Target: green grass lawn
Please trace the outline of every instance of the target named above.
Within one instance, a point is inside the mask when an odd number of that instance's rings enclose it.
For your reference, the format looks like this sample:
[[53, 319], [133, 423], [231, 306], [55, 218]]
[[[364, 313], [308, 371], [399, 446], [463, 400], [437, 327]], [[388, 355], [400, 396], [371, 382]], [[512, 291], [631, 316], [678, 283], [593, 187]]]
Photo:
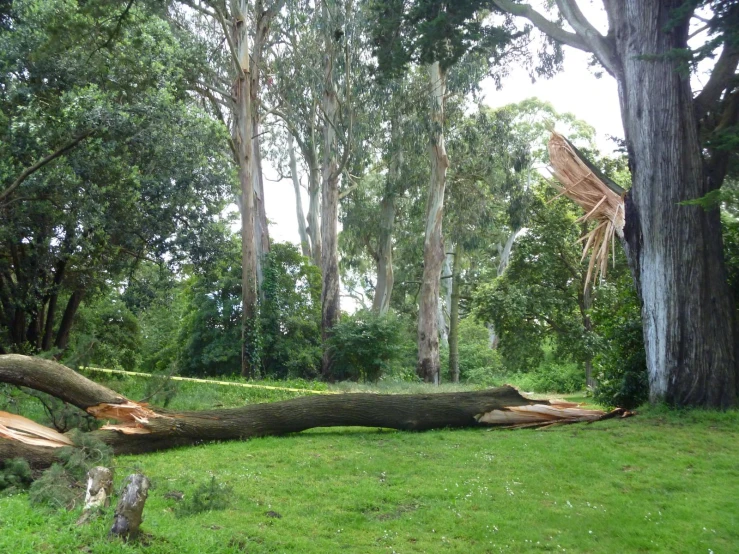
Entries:
[[[643, 552], [729, 553], [739, 551], [739, 413], [648, 411], [630, 419], [552, 428], [540, 431], [450, 430], [416, 433], [371, 429], [324, 429], [288, 436], [200, 446], [141, 456], [116, 458], [117, 484], [130, 472], [142, 470], [153, 482], [144, 516], [145, 542], [129, 545], [106, 539], [110, 516], [83, 528], [74, 525], [80, 511], [52, 512], [30, 507], [26, 494], [0, 498], [0, 553], [62, 552], [118, 553], [341, 552], [587, 552], [620, 553]], [[230, 506], [225, 510], [180, 517], [175, 513], [176, 501], [165, 497], [170, 490], [190, 494], [212, 476], [234, 488]], [[252, 389], [204, 391], [200, 384], [190, 392], [200, 406], [254, 401]], [[108, 380], [105, 384], [129, 393], [136, 384]], [[176, 403], [188, 403], [184, 386]]]

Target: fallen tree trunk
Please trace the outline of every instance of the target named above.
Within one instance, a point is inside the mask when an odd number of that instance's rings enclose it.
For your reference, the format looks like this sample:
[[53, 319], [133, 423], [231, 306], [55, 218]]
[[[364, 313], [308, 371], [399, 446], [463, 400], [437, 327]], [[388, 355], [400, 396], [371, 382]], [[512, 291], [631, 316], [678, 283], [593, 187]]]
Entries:
[[[603, 412], [577, 408], [575, 404], [527, 399], [511, 386], [475, 392], [391, 395], [360, 393], [304, 397], [279, 402], [249, 405], [240, 408], [183, 412], [160, 409], [134, 402], [55, 362], [17, 355], [0, 355], [0, 382], [29, 387], [49, 393], [99, 418], [117, 421], [89, 434], [111, 446], [115, 454], [136, 454], [216, 440], [241, 440], [255, 437], [293, 433], [316, 427], [359, 426], [418, 431], [443, 428], [546, 425], [559, 422], [592, 421], [608, 415]], [[0, 461], [16, 457], [23, 457], [35, 468], [47, 467], [57, 459], [57, 449], [51, 446], [39, 446], [33, 437], [25, 441], [0, 439]]]

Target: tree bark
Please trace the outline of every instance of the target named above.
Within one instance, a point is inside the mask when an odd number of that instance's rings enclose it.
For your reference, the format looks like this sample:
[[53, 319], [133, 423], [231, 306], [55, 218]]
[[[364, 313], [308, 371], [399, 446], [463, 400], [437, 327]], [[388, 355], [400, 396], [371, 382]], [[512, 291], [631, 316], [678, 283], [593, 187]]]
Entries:
[[301, 245], [301, 251], [304, 257], [311, 258], [311, 247], [310, 238], [307, 231], [306, 219], [303, 210], [301, 190], [296, 158], [294, 148], [294, 141], [292, 135], [288, 132], [287, 140], [287, 144], [289, 159], [289, 165], [295, 193], [296, 211], [298, 225], [298, 229]]
[[[339, 180], [337, 156], [336, 131], [338, 103], [334, 80], [334, 70], [335, 56], [333, 32], [327, 33], [325, 38], [323, 110], [324, 117], [323, 136], [322, 203], [321, 233], [322, 239], [321, 265], [322, 275], [322, 310], [321, 329], [324, 345], [322, 363], [322, 377], [330, 380], [332, 363], [331, 352], [327, 345], [333, 327], [340, 319], [340, 292], [338, 258], [338, 222]], [[323, 0], [324, 20], [329, 22], [327, 0]]]
[[459, 329], [460, 273], [462, 253], [462, 247], [457, 245], [454, 252], [452, 274], [452, 287], [450, 307], [449, 342], [449, 366], [450, 376], [453, 383], [458, 383], [460, 375], [459, 368]]
[[111, 536], [119, 537], [125, 540], [134, 539], [139, 535], [139, 528], [143, 519], [143, 511], [148, 495], [148, 491], [150, 487], [150, 481], [142, 474], [134, 474], [127, 477], [124, 483], [124, 488], [116, 508], [114, 518], [114, 522], [110, 532]]
[[[572, 404], [527, 399], [510, 386], [475, 392], [404, 395], [391, 395], [356, 393], [319, 395], [272, 403], [248, 405], [240, 408], [198, 411], [170, 411], [136, 403], [103, 386], [89, 380], [70, 369], [51, 361], [19, 355], [2, 355], [0, 359], [0, 382], [21, 386], [48, 393], [101, 419], [116, 420], [118, 424], [105, 426], [89, 435], [111, 446], [116, 455], [137, 454], [217, 440], [242, 440], [255, 437], [293, 433], [316, 427], [350, 426], [377, 427], [416, 431], [452, 427], [506, 426], [523, 422], [527, 425], [580, 421], [579, 417], [586, 416], [596, 419], [606, 415], [601, 412], [584, 413], [568, 411]], [[32, 446], [16, 440], [0, 439], [0, 463], [11, 458], [23, 457], [33, 468], [42, 469], [57, 461], [60, 449], [46, 446]], [[529, 410], [522, 421], [517, 410]]]
[[74, 317], [79, 307], [82, 300], [83, 294], [83, 290], [75, 290], [70, 297], [61, 320], [56, 339], [55, 344], [56, 347], [63, 352], [67, 348], [72, 325], [74, 320]]
[[[618, 83], [619, 98], [633, 185], [625, 199], [624, 247], [641, 302], [651, 402], [665, 401], [673, 405], [724, 408], [736, 405], [739, 381], [734, 303], [728, 284], [724, 261], [719, 209], [681, 204], [685, 201], [699, 199], [722, 185], [724, 172], [705, 157], [698, 131], [698, 122], [709, 108], [733, 110], [733, 104], [716, 104], [725, 92], [728, 99], [739, 55], [728, 31], [721, 55], [704, 90], [694, 99], [690, 84], [690, 75], [684, 58], [674, 54], [688, 51], [689, 23], [696, 5], [679, 0], [603, 0], [609, 23], [608, 35], [601, 35], [585, 18], [573, 0], [557, 0], [558, 8], [575, 32], [568, 32], [525, 5], [505, 0], [492, 0], [500, 9], [526, 18], [557, 41], [593, 53]], [[721, 16], [727, 28], [738, 13], [735, 6]]]
[[393, 238], [397, 206], [397, 196], [403, 188], [401, 181], [401, 172], [404, 159], [399, 116], [395, 113], [391, 119], [391, 139], [390, 143], [391, 159], [386, 182], [385, 191], [381, 204], [380, 226], [377, 253], [377, 283], [374, 296], [372, 310], [383, 316], [389, 310], [394, 284], [393, 259]]
[[688, 71], [683, 71], [673, 53], [687, 48], [688, 19], [673, 20], [683, 0], [629, 0], [625, 2], [606, 2], [615, 35], [615, 44], [620, 64], [616, 74], [633, 184], [627, 203], [625, 235], [627, 254], [643, 305], [642, 311], [651, 400], [683, 406], [728, 407], [735, 405], [738, 379], [733, 326], [734, 306], [725, 271], [719, 210], [680, 204], [685, 201], [703, 197], [714, 188], [704, 167]]
[[380, 224], [380, 230], [378, 239], [377, 260], [377, 282], [374, 294], [372, 310], [380, 315], [385, 315], [389, 310], [391, 297], [394, 284], [393, 259], [393, 233], [396, 214], [396, 196], [394, 191], [387, 191], [381, 203]]
[[113, 470], [102, 466], [96, 466], [89, 470], [87, 474], [87, 483], [85, 501], [83, 512], [77, 523], [79, 525], [89, 522], [100, 508], [108, 507], [110, 504], [110, 500], [113, 484]]
[[442, 226], [446, 170], [449, 164], [444, 143], [443, 125], [444, 120], [445, 75], [437, 61], [429, 66], [430, 86], [431, 91], [430, 142], [431, 175], [429, 186], [424, 247], [424, 266], [419, 305], [418, 340], [418, 358], [417, 373], [424, 381], [438, 384], [440, 372], [438, 327], [437, 316], [441, 270], [444, 257]]
[[253, 174], [253, 146], [252, 142], [253, 122], [250, 67], [250, 59], [249, 55], [246, 4], [244, 0], [233, 3], [235, 11], [232, 15], [233, 19], [232, 39], [238, 60], [234, 60], [236, 74], [234, 116], [234, 141], [236, 145], [241, 193], [242, 276], [242, 338], [241, 373], [245, 376], [251, 376], [258, 365], [255, 359], [255, 328], [257, 312], [257, 264], [255, 226], [255, 198]]

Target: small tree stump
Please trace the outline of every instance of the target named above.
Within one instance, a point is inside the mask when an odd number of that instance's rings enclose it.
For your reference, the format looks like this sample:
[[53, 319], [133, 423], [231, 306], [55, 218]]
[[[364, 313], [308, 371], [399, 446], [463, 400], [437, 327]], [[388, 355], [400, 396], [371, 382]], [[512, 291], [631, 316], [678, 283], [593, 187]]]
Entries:
[[97, 466], [88, 471], [87, 478], [87, 485], [84, 508], [81, 516], [77, 522], [78, 525], [84, 524], [91, 520], [99, 509], [110, 505], [110, 498], [112, 490], [113, 480], [113, 470], [102, 466]]
[[142, 521], [142, 514], [147, 497], [150, 484], [149, 480], [142, 474], [133, 474], [126, 478], [120, 498], [116, 508], [113, 525], [110, 531], [110, 536], [120, 537], [126, 540], [137, 537], [139, 531], [139, 527]]

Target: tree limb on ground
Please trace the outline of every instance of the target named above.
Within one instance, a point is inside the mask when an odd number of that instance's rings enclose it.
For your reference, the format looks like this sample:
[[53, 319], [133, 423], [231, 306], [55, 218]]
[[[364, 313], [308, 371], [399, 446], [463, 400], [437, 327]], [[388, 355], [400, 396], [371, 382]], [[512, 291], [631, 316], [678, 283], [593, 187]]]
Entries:
[[[115, 421], [89, 434], [112, 447], [115, 454], [136, 454], [219, 440], [241, 440], [257, 437], [293, 433], [316, 427], [357, 426], [417, 431], [445, 428], [482, 427], [538, 427], [561, 423], [591, 421], [632, 414], [623, 410], [608, 413], [598, 410], [586, 410], [573, 403], [527, 399], [511, 386], [472, 392], [398, 395], [355, 393], [302, 397], [279, 402], [256, 404], [230, 409], [195, 411], [171, 411], [132, 401], [56, 362], [20, 355], [2, 355], [0, 359], [0, 382], [27, 387], [50, 394], [87, 412], [97, 418]], [[25, 458], [33, 468], [47, 467], [57, 459], [57, 447], [68, 446], [69, 438], [19, 416], [8, 415], [4, 420], [9, 431], [0, 435], [0, 462], [16, 457]]]

